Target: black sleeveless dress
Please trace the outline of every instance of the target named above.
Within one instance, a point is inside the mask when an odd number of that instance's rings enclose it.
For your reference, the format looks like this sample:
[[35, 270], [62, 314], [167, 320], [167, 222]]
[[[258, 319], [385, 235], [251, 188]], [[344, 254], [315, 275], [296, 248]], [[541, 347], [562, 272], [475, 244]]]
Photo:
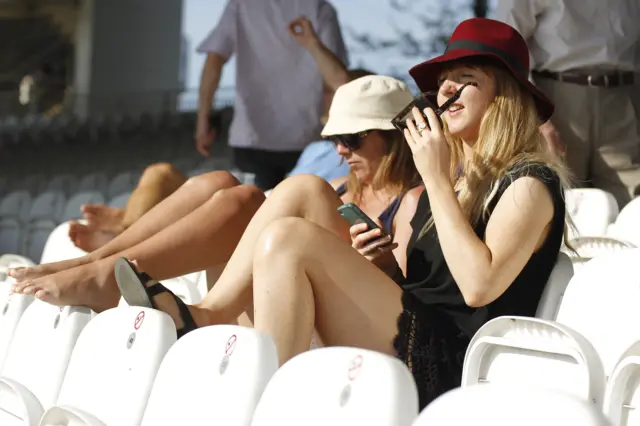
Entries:
[[[489, 320], [503, 315], [534, 316], [545, 285], [556, 262], [564, 232], [565, 208], [562, 189], [558, 176], [548, 167], [541, 165], [531, 165], [520, 170], [510, 178], [504, 179], [489, 207], [489, 217], [503, 193], [512, 181], [523, 176], [535, 177], [544, 183], [551, 193], [554, 205], [554, 214], [550, 231], [542, 247], [533, 255], [510, 287], [495, 301], [483, 307], [473, 308], [466, 305], [463, 297], [446, 263], [438, 241], [435, 226], [419, 240], [418, 236], [430, 216], [429, 200], [426, 193], [422, 195], [412, 222], [413, 234], [408, 246], [407, 276], [403, 285], [403, 311], [398, 320], [398, 334], [393, 344], [399, 356], [410, 368], [417, 384], [421, 409], [442, 393], [460, 386], [464, 356], [470, 340], [478, 329]], [[473, 227], [479, 238], [484, 239], [488, 216]]]

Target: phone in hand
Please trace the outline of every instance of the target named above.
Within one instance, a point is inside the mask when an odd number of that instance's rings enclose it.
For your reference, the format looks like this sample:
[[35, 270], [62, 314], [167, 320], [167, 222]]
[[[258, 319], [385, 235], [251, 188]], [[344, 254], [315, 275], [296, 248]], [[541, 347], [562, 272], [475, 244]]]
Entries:
[[[354, 203], [348, 203], [342, 205], [337, 208], [338, 212], [342, 217], [348, 221], [351, 226], [361, 223], [367, 223], [369, 230], [380, 229], [380, 227]], [[381, 234], [379, 238], [382, 238], [388, 235], [386, 231], [383, 228]], [[384, 245], [391, 244], [392, 241], [390, 241]]]

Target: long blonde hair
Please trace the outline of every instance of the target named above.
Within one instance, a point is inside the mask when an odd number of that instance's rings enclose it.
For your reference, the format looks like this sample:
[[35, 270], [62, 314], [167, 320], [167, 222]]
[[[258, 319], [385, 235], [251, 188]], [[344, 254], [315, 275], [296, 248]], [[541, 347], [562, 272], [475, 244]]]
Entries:
[[[547, 166], [558, 175], [563, 188], [569, 187], [569, 172], [560, 159], [548, 151], [545, 139], [539, 132], [540, 121], [533, 96], [504, 69], [487, 63], [473, 63], [465, 66], [477, 68], [494, 78], [496, 86], [496, 95], [484, 115], [480, 124], [479, 135], [473, 150], [472, 159], [466, 159], [463, 150], [463, 141], [451, 135], [445, 123], [444, 129], [451, 153], [451, 178], [458, 191], [459, 202], [465, 215], [474, 227], [489, 215], [489, 206], [503, 179], [507, 179], [533, 164], [541, 164]], [[423, 236], [434, 225], [432, 216], [427, 222], [420, 235]], [[460, 174], [459, 165], [464, 165]]]
[[[396, 196], [411, 189], [421, 179], [413, 161], [412, 153], [404, 138], [403, 134], [396, 130], [376, 130], [380, 134], [386, 145], [387, 152], [383, 157], [372, 180], [371, 187], [374, 191], [385, 189], [391, 194]], [[362, 183], [357, 178], [354, 173], [350, 171], [348, 175], [347, 184], [347, 192], [351, 194], [355, 202], [361, 201], [364, 187]]]

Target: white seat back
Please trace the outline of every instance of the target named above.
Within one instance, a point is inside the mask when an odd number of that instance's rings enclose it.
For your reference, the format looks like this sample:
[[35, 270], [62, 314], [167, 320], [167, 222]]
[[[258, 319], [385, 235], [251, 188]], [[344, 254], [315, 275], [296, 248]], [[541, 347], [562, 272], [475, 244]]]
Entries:
[[18, 218], [4, 218], [0, 217], [0, 253], [17, 253], [22, 252], [23, 224]]
[[270, 337], [246, 327], [221, 325], [198, 329], [186, 335], [171, 348], [165, 357], [156, 378], [141, 426], [154, 426], [162, 424], [183, 425], [194, 425], [204, 423], [231, 426], [250, 426], [254, 410], [269, 380], [278, 368], [278, 359], [275, 345]]
[[73, 348], [80, 333], [91, 318], [91, 312], [88, 308], [74, 307], [59, 307], [35, 300], [24, 312], [15, 331], [11, 346], [0, 375], [0, 386], [4, 387], [0, 392], [0, 424], [4, 425], [11, 419], [19, 418], [27, 414], [23, 422], [18, 424], [31, 425], [33, 420], [39, 421], [44, 409], [48, 408], [56, 402]]
[[500, 317], [487, 322], [473, 337], [467, 350], [463, 370], [462, 387], [482, 383], [526, 385], [571, 393], [584, 400], [601, 407], [605, 385], [602, 362], [589, 342], [578, 333], [563, 325], [554, 322], [534, 318], [516, 317]]
[[101, 424], [124, 426], [139, 426], [158, 369], [163, 357], [176, 339], [175, 325], [169, 316], [159, 311], [137, 307], [130, 308], [114, 308], [98, 314], [84, 329], [78, 339], [72, 355], [56, 405], [45, 412], [40, 426], [67, 425], [73, 419], [84, 419], [80, 424], [88, 425]]
[[30, 259], [26, 257], [20, 255], [14, 254], [5, 254], [0, 256], [0, 283], [4, 282], [9, 278], [7, 274], [10, 268], [20, 267], [24, 267], [33, 266], [34, 262]]
[[625, 240], [633, 244], [637, 247], [640, 247], [640, 197], [637, 197], [623, 207], [616, 219], [615, 223], [610, 226], [608, 230], [608, 236]]
[[604, 412], [613, 424], [617, 426], [633, 426], [640, 425], [640, 413], [633, 409], [640, 403], [640, 341], [633, 344], [621, 357], [609, 379], [605, 393], [604, 406]]
[[578, 188], [565, 191], [565, 198], [567, 206], [567, 212], [571, 218], [577, 230], [569, 229], [569, 239], [580, 236], [591, 237], [606, 236], [607, 232], [608, 226], [615, 221], [619, 211], [617, 202], [611, 193], [599, 189], [591, 188]]
[[48, 236], [43, 248], [41, 258], [41, 264], [50, 263], [80, 257], [86, 254], [84, 250], [77, 248], [73, 243], [69, 237], [69, 222], [64, 222], [56, 227]]
[[34, 297], [30, 295], [18, 294], [9, 294], [11, 282], [0, 283], [0, 371], [2, 370], [4, 363], [13, 339], [14, 334], [20, 319], [26, 309], [33, 301]]
[[561, 252], [559, 254], [555, 265], [545, 287], [537, 308], [536, 317], [547, 320], [555, 320], [563, 295], [574, 272], [573, 265], [570, 258], [566, 254]]
[[55, 221], [49, 220], [39, 220], [30, 223], [25, 229], [23, 239], [23, 247], [22, 251], [30, 258], [35, 259], [41, 259], [43, 251], [48, 239], [57, 226]]
[[558, 392], [551, 392], [533, 388], [492, 385], [475, 385], [449, 391], [435, 400], [423, 410], [413, 426], [517, 426], [611, 426], [602, 413], [595, 407], [574, 396]]
[[372, 351], [343, 347], [328, 347], [305, 352], [291, 359], [277, 371], [267, 386], [254, 414], [252, 426], [269, 426], [276, 424], [283, 426], [304, 425], [354, 425], [409, 426], [418, 414], [418, 402], [416, 386], [412, 376], [407, 367], [398, 359]]
[[574, 329], [588, 339], [598, 352], [603, 362], [606, 376], [610, 375], [620, 355], [634, 342], [640, 339], [640, 288], [640, 249], [630, 249], [613, 254], [599, 256], [581, 266], [575, 273], [566, 290], [557, 315], [557, 321]]

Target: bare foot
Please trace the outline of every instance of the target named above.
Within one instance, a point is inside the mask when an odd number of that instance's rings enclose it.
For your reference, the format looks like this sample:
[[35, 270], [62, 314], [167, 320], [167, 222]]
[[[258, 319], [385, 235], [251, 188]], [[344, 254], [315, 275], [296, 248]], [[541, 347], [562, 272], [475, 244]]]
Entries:
[[15, 279], [18, 282], [35, 279], [44, 276], [80, 266], [91, 262], [93, 259], [88, 256], [82, 256], [82, 257], [56, 262], [28, 267], [23, 267], [13, 268], [8, 271], [8, 275]]
[[123, 232], [124, 228], [122, 224], [124, 216], [125, 210], [101, 204], [87, 204], [80, 207], [84, 217], [88, 223], [88, 227], [93, 229], [116, 234]]
[[91, 263], [34, 279], [22, 281], [13, 285], [12, 290], [16, 293], [31, 294], [45, 302], [60, 306], [87, 306], [96, 312], [100, 312], [117, 306], [120, 296], [113, 272], [113, 260], [107, 259]]
[[91, 252], [105, 245], [116, 237], [118, 235], [112, 232], [101, 230], [72, 220], [69, 224], [69, 237], [75, 246], [87, 252]]

